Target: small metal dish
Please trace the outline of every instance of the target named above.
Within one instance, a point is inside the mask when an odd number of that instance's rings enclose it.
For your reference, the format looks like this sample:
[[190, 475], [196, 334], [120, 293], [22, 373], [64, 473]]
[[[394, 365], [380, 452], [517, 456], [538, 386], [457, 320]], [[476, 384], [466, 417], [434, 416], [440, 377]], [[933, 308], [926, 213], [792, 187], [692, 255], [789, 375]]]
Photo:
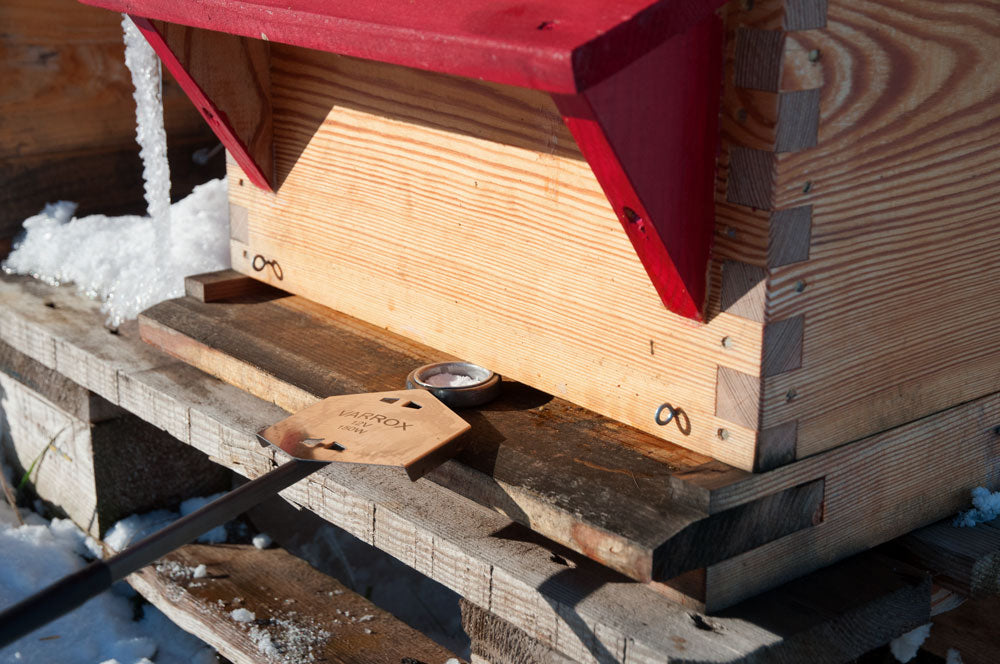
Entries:
[[[499, 395], [501, 379], [499, 375], [481, 366], [466, 362], [442, 362], [421, 366], [410, 373], [406, 381], [406, 389], [423, 389], [430, 392], [448, 406], [452, 408], [463, 408], [479, 406], [489, 402]], [[467, 384], [455, 386], [448, 385], [439, 377], [450, 376], [466, 378]]]

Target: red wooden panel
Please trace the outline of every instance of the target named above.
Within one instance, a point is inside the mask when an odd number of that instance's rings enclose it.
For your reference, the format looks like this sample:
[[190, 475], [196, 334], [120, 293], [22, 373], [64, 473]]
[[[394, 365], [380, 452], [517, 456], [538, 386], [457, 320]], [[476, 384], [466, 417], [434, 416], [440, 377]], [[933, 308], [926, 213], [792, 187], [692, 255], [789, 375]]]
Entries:
[[723, 28], [721, 20], [713, 15], [685, 33], [676, 36], [610, 78], [577, 95], [553, 95], [566, 122], [620, 220], [661, 299], [672, 312], [701, 321], [706, 295], [707, 268], [714, 227], [713, 191], [718, 143], [718, 118], [722, 81]]
[[[233, 93], [227, 94], [217, 85], [213, 85], [209, 75], [199, 75], [199, 71], [212, 64], [214, 47], [219, 45], [217, 41], [202, 39], [195, 44], [185, 43], [187, 53], [179, 54], [187, 60], [183, 63], [165, 38], [151, 21], [138, 15], [131, 18], [223, 144], [254, 185], [272, 191], [273, 167], [270, 114], [270, 101], [258, 82], [268, 77], [266, 60], [258, 54], [254, 58], [247, 50], [239, 54], [239, 61], [235, 61], [231, 52], [221, 54], [216, 64], [225, 66], [230, 73], [235, 67], [245, 74], [251, 70], [259, 70], [253, 78], [258, 84], [243, 91], [243, 98], [233, 98]], [[226, 105], [234, 116], [233, 121], [219, 105]], [[234, 125], [248, 127], [242, 134]], [[221, 94], [224, 98], [209, 98], [214, 91], [213, 97]], [[255, 118], [243, 118], [249, 113]], [[192, 66], [195, 57], [198, 62]]]
[[81, 0], [87, 4], [154, 19], [424, 69], [560, 93], [578, 93], [618, 71], [675, 34], [682, 33], [722, 4], [724, 0], [543, 0], [525, 1], [465, 0], [458, 2], [434, 2], [427, 0], [195, 0]]

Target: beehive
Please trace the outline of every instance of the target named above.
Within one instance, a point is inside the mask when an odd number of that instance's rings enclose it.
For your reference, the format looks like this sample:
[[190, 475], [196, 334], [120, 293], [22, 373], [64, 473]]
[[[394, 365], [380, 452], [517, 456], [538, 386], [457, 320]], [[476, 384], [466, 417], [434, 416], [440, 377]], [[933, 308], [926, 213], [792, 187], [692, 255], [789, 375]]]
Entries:
[[[239, 271], [470, 361], [744, 470], [767, 470], [1000, 390], [1000, 296], [990, 269], [1000, 254], [998, 52], [997, 5], [829, 1], [687, 2], [569, 3], [501, 4], [475, 2], [438, 11], [395, 2], [361, 9], [345, 2], [296, 2], [280, 10], [253, 3], [175, 3], [96, 0], [94, 4], [138, 13], [146, 35], [229, 148], [233, 267]], [[665, 402], [678, 414], [664, 426], [654, 416]]]

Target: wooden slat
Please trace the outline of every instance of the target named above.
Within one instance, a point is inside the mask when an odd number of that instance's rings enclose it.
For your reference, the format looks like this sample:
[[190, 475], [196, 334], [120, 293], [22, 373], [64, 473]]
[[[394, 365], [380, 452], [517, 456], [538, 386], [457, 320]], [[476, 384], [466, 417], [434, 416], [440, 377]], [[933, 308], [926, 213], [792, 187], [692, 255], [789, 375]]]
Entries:
[[[68, 402], [66, 385], [54, 391], [51, 384], [37, 381], [38, 367], [32, 367], [36, 377], [28, 387], [5, 371], [0, 376], [0, 403], [4, 425], [1, 436], [6, 460], [18, 478], [27, 474], [29, 495], [37, 496], [73, 521], [92, 536], [99, 537], [117, 521], [131, 514], [172, 506], [193, 495], [204, 495], [229, 488], [229, 473], [206, 459], [204, 455], [174, 440], [130, 413], [106, 406], [99, 409], [109, 415], [91, 423], [60, 407]], [[0, 357], [8, 368], [15, 364], [23, 368], [31, 362], [11, 362], [11, 356], [17, 352], [6, 350]], [[144, 476], [150, 466], [159, 470], [154, 476]], [[46, 389], [40, 394], [34, 387]], [[55, 404], [49, 396], [59, 398]]]
[[[700, 328], [665, 310], [608, 201], [551, 100], [540, 93], [398, 68], [271, 44], [278, 195], [251, 188], [240, 170], [230, 167], [230, 201], [247, 211], [247, 242], [232, 242], [234, 269], [467, 360], [743, 469], [752, 467], [754, 435], [740, 431], [723, 444], [715, 434], [720, 425], [714, 414], [715, 367], [723, 364], [752, 374], [759, 371], [760, 324], [722, 313]], [[680, 393], [692, 426], [689, 434], [681, 437], [654, 424], [656, 407]], [[277, 261], [281, 271], [252, 269], [256, 256]]]
[[[756, 651], [748, 660], [755, 662], [779, 664], [800, 664], [805, 661], [820, 663], [843, 664], [928, 621], [930, 612], [931, 582], [925, 574], [894, 561], [869, 553], [842, 562], [757, 597], [723, 613], [728, 619], [742, 619], [767, 626], [777, 638], [775, 642]], [[559, 652], [532, 638], [510, 623], [467, 601], [462, 601], [463, 625], [472, 640], [472, 653], [493, 664], [520, 664], [526, 662], [543, 662], [547, 664], [564, 664], [568, 661]], [[708, 634], [718, 634], [727, 627], [719, 618], [691, 614], [692, 621]], [[681, 651], [669, 661], [688, 664], [706, 661], [703, 654], [694, 648], [687, 652]], [[729, 661], [748, 661], [745, 657]]]
[[184, 281], [186, 295], [202, 302], [212, 302], [242, 297], [255, 297], [271, 295], [283, 295], [283, 292], [273, 288], [261, 282], [231, 270], [187, 276]]
[[[256, 664], [276, 657], [282, 661], [327, 661], [348, 664], [393, 664], [410, 661], [442, 663], [454, 656], [449, 651], [310, 565], [279, 548], [260, 550], [248, 545], [209, 545], [188, 544], [126, 578], [131, 586], [178, 625], [210, 645], [235, 664]], [[253, 620], [237, 622], [231, 614], [239, 608], [253, 613]], [[194, 568], [204, 564], [207, 576], [193, 578]]]
[[[482, 409], [463, 413], [473, 427], [456, 459], [428, 478], [499, 511], [543, 534], [639, 580], [665, 580], [814, 524], [823, 493], [822, 484], [788, 490], [710, 517], [711, 491], [720, 484], [736, 481], [744, 474], [719, 464], [710, 475], [699, 471], [711, 461], [521, 386], [507, 383], [502, 400]], [[329, 395], [392, 389], [403, 383], [409, 370], [424, 363], [446, 359], [427, 349], [296, 297], [270, 301], [207, 305], [188, 299], [164, 302], [143, 313], [140, 325], [143, 338], [175, 356], [289, 410], [298, 411]]]
[[909, 3], [830, 1], [827, 27], [790, 34], [800, 55], [814, 54], [814, 61], [805, 60], [821, 85], [818, 143], [814, 148], [777, 156], [773, 206], [779, 209], [813, 206], [809, 260], [775, 267], [768, 285], [768, 320], [806, 316], [802, 368], [764, 380], [763, 428], [797, 420], [799, 458], [1000, 390], [1000, 326], [996, 325], [1000, 302], [992, 269], [1000, 255], [1000, 205], [994, 193], [1000, 183], [1000, 106], [996, 92], [1000, 83], [1000, 7], [995, 3], [960, 5], [922, 1]]

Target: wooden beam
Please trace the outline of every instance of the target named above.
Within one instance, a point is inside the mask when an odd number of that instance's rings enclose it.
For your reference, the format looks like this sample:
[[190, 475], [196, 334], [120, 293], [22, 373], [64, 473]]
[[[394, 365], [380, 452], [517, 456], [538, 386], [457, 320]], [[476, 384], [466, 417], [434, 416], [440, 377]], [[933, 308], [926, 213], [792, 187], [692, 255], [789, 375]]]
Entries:
[[890, 550], [895, 556], [931, 571], [935, 576], [935, 583], [965, 596], [1000, 594], [1000, 520], [979, 525], [973, 528], [954, 526], [950, 518], [915, 531], [893, 542]]
[[[235, 664], [256, 664], [278, 652], [282, 661], [324, 661], [357, 664], [381, 664], [413, 661], [443, 663], [454, 654], [336, 581], [280, 548], [259, 550], [249, 545], [211, 545], [188, 544], [127, 578], [128, 583], [179, 626], [206, 642]], [[241, 608], [254, 616], [249, 620], [237, 620], [232, 613]], [[206, 575], [195, 579], [194, 570], [204, 564]]]

